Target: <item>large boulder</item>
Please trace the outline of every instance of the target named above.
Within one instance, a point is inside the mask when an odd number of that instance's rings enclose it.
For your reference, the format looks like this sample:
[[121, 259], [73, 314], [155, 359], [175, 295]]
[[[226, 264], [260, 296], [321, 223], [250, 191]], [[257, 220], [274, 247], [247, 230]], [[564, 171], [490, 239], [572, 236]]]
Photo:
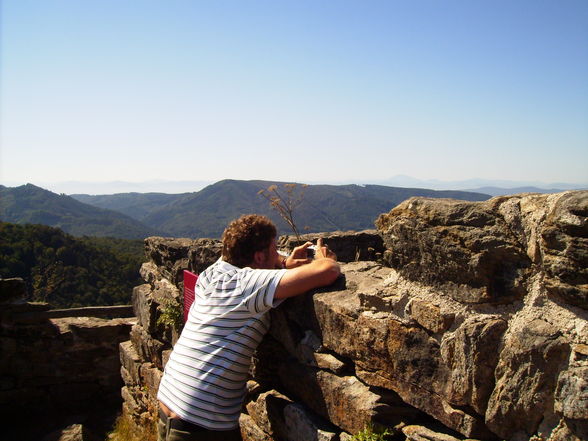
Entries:
[[573, 305], [588, 309], [588, 191], [576, 191], [549, 195], [528, 194], [494, 198], [484, 202], [468, 202], [444, 199], [411, 198], [377, 219], [376, 224], [387, 248], [384, 258], [388, 264], [410, 280], [443, 287], [444, 291], [460, 302], [469, 303], [505, 303], [525, 295], [527, 280], [538, 269], [545, 277], [544, 287], [550, 293]]
[[442, 285], [445, 291], [458, 301], [469, 303], [500, 302], [522, 296], [524, 292], [524, 282], [531, 262], [517, 236], [508, 226], [498, 209], [500, 200], [494, 199], [480, 203], [440, 199], [412, 198], [393, 209], [390, 213], [381, 215], [376, 222], [386, 245], [385, 261], [408, 279], [429, 284]]

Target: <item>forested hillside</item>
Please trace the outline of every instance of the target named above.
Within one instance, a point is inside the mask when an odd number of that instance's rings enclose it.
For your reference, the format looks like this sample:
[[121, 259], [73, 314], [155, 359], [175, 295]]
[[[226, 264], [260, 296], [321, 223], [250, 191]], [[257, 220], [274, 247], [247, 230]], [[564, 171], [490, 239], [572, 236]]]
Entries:
[[[266, 214], [276, 223], [281, 234], [287, 234], [291, 232], [287, 225], [269, 205], [267, 200], [259, 195], [259, 191], [275, 184], [284, 195], [286, 183], [256, 180], [252, 181], [232, 180], [222, 180], [197, 192], [173, 195], [154, 193], [145, 194], [131, 193], [98, 196], [74, 195], [78, 200], [104, 208], [119, 210], [156, 230], [163, 231], [166, 235], [178, 237], [219, 237], [228, 222], [242, 214], [251, 213]], [[387, 212], [401, 202], [413, 196], [440, 198], [451, 198], [474, 201], [487, 200], [490, 196], [479, 193], [459, 191], [438, 191], [426, 189], [393, 187], [374, 185], [297, 185], [294, 191], [298, 194], [303, 193], [301, 204], [295, 209], [295, 221], [303, 232], [323, 232], [339, 230], [360, 230], [374, 228], [374, 220], [382, 213]]]
[[142, 239], [148, 236], [160, 234], [157, 230], [147, 227], [136, 220], [116, 211], [99, 208], [81, 202], [67, 195], [59, 195], [31, 184], [11, 188], [0, 186], [0, 221], [22, 224], [42, 224], [59, 228], [68, 233], [77, 236], [84, 236], [116, 237], [131, 239]]
[[0, 278], [21, 277], [26, 281], [29, 300], [47, 302], [54, 306], [62, 308], [101, 305], [130, 304], [132, 288], [142, 283], [139, 274], [140, 266], [144, 260], [143, 241], [118, 239], [85, 237], [75, 238], [56, 228], [42, 225], [22, 225], [0, 222]]
[[121, 193], [109, 195], [100, 195], [72, 194], [71, 197], [86, 204], [105, 209], [117, 211], [141, 222], [151, 213], [184, 196], [185, 194], [147, 193], [139, 193], [133, 192], [131, 193]]

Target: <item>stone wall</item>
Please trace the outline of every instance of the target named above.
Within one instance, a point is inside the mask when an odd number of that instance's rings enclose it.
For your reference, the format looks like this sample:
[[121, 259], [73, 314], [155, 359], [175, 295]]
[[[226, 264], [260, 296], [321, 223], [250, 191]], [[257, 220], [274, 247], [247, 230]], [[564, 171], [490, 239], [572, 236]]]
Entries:
[[[338, 233], [327, 239], [328, 245], [342, 244], [341, 256], [356, 242], [352, 256], [342, 266], [344, 275], [332, 286], [288, 300], [272, 312], [272, 328], [257, 352], [241, 423], [244, 440], [345, 440], [369, 424], [384, 425], [400, 439], [449, 441], [457, 439], [558, 440], [588, 439], [588, 192], [568, 192], [551, 195], [519, 195], [475, 203], [414, 197], [377, 219], [378, 232], [354, 235]], [[178, 333], [156, 323], [163, 306], [181, 297], [181, 269], [202, 270], [221, 253], [218, 241], [151, 238], [145, 242], [150, 260], [142, 266], [142, 274], [147, 283], [134, 289], [134, 306], [139, 320], [131, 332], [131, 340], [121, 345], [126, 413], [146, 418], [155, 405], [155, 394], [165, 360]], [[376, 241], [381, 240], [386, 248], [379, 249]]]
[[3, 421], [12, 423], [3, 426], [1, 439], [25, 441], [29, 439], [38, 440], [55, 429], [76, 423], [83, 423], [96, 428], [98, 432], [111, 428], [116, 415], [120, 410], [120, 391], [121, 385], [118, 343], [127, 339], [132, 325], [135, 321], [131, 307], [80, 308], [71, 310], [52, 310], [49, 304], [24, 302], [25, 287], [22, 279], [8, 279], [0, 281], [0, 411]]

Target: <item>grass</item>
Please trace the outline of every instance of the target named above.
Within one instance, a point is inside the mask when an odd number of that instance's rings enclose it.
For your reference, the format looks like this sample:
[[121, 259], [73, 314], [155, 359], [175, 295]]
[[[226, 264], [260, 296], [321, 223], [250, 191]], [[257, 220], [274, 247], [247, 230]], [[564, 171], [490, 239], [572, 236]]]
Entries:
[[157, 441], [157, 430], [156, 423], [140, 426], [134, 423], [134, 421], [128, 415], [122, 415], [117, 418], [112, 432], [108, 436], [107, 441]]

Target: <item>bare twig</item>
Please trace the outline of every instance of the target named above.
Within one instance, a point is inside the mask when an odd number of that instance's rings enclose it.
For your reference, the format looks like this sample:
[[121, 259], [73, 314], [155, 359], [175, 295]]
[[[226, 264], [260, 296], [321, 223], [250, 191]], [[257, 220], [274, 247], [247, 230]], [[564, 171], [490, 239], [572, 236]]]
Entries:
[[278, 185], [272, 185], [266, 189], [262, 189], [257, 193], [267, 199], [271, 207], [276, 210], [293, 231], [298, 242], [301, 241], [299, 231], [294, 220], [294, 210], [303, 202], [304, 190], [307, 186], [306, 184], [300, 184], [290, 183], [288, 184], [284, 184], [283, 189], [286, 193], [280, 192]]

